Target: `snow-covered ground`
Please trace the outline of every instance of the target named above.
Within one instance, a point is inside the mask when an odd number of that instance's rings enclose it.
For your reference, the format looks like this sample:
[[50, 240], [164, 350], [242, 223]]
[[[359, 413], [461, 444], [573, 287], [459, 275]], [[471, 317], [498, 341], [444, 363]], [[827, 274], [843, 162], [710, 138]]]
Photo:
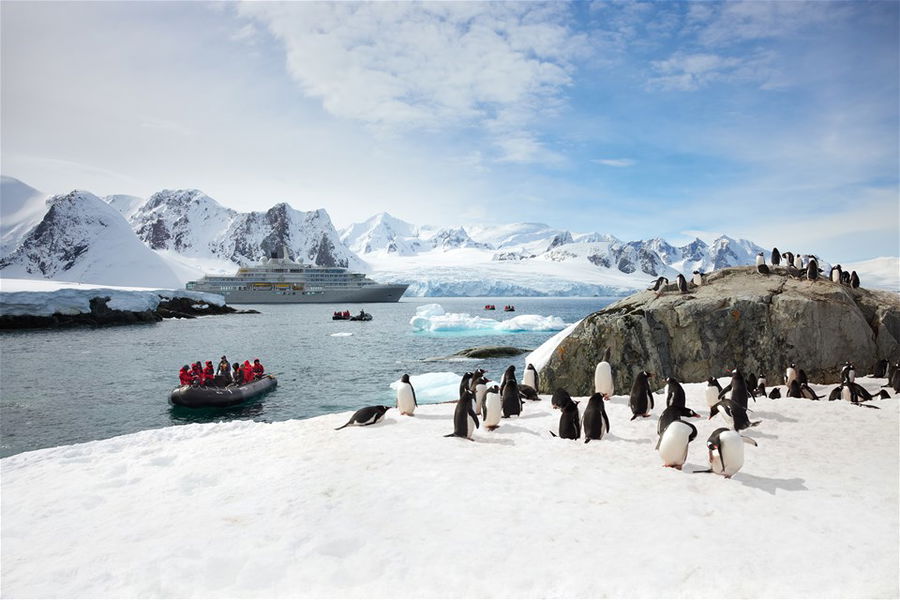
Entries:
[[202, 301], [210, 304], [224, 305], [224, 296], [194, 291], [111, 286], [104, 286], [44, 280], [34, 280], [1, 278], [0, 283], [0, 315], [20, 315], [49, 316], [57, 313], [70, 315], [91, 312], [90, 299], [97, 297], [110, 297], [106, 307], [114, 310], [137, 311], [155, 310], [162, 298], [184, 297]]
[[[653, 418], [630, 422], [625, 396], [615, 396], [607, 408], [612, 424], [609, 438], [588, 444], [551, 438], [559, 419], [546, 396], [492, 433], [479, 428], [473, 441], [441, 437], [452, 431], [453, 404], [422, 405], [413, 418], [390, 411], [381, 425], [333, 430], [347, 421], [349, 413], [276, 423], [235, 422], [171, 427], [96, 442], [19, 454], [2, 460], [2, 576], [4, 597], [898, 597], [898, 398], [876, 401], [877, 411], [839, 402], [762, 398], [752, 407], [761, 424], [748, 432], [760, 446], [746, 447], [744, 468], [732, 479], [689, 472], [707, 468], [706, 437], [723, 421], [694, 420], [700, 435], [691, 445], [685, 472], [664, 468], [654, 448], [660, 397]], [[705, 415], [704, 384], [685, 385], [689, 406]], [[874, 390], [883, 380], [860, 380]], [[830, 386], [813, 386], [821, 395]]]

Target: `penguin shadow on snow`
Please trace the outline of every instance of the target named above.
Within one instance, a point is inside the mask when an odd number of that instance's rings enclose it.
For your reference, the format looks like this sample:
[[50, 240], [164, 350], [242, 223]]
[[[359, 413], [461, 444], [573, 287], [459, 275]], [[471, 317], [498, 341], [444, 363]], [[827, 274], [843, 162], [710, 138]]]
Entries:
[[639, 439], [627, 438], [621, 437], [611, 433], [606, 433], [601, 441], [619, 442], [619, 441], [628, 443], [637, 444], [647, 444], [653, 441], [649, 438], [637, 438]]
[[775, 412], [763, 411], [757, 411], [755, 410], [751, 413], [756, 419], [769, 420], [786, 423], [798, 423], [799, 420]]
[[759, 489], [773, 495], [780, 489], [786, 491], [809, 491], [805, 484], [805, 480], [801, 478], [790, 478], [786, 479], [763, 477], [742, 472], [738, 472], [732, 479], [739, 482], [743, 485]]
[[751, 436], [755, 438], [772, 439], [779, 439], [777, 435], [770, 434], [760, 431], [756, 427], [748, 430], [741, 430], [748, 435], [753, 435]]
[[509, 420], [501, 422], [501, 426], [496, 429], [493, 433], [495, 434], [516, 433], [524, 433], [535, 436], [541, 436], [538, 432], [519, 426], [509, 424], [508, 421]]
[[435, 420], [452, 421], [452, 416], [440, 415], [421, 414], [417, 413], [408, 418], [416, 420]]
[[[481, 436], [477, 436], [471, 441], [481, 444], [481, 443], [488, 444], [495, 444], [507, 446], [515, 446], [515, 442], [511, 439], [507, 438], [502, 438]], [[493, 434], [500, 430], [502, 427], [491, 433]]]

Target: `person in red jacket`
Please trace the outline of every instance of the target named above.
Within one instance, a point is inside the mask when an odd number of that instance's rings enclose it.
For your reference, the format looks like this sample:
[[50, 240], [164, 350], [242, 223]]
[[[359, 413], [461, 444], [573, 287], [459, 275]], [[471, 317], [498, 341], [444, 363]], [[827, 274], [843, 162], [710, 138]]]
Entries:
[[188, 366], [189, 365], [184, 365], [179, 372], [179, 377], [180, 385], [192, 385], [193, 376]]
[[244, 384], [253, 381], [254, 377], [252, 366], [250, 364], [249, 360], [245, 360], [241, 370], [242, 372]]
[[259, 359], [256, 358], [252, 367], [252, 369], [255, 379], [261, 379], [264, 374], [264, 368]]
[[202, 373], [203, 377], [202, 381], [202, 385], [212, 385], [214, 381], [215, 376], [215, 372], [212, 361], [206, 361], [206, 363]]
[[199, 361], [191, 364], [191, 370], [192, 376], [196, 379], [198, 384], [201, 384], [203, 379], [202, 366]]

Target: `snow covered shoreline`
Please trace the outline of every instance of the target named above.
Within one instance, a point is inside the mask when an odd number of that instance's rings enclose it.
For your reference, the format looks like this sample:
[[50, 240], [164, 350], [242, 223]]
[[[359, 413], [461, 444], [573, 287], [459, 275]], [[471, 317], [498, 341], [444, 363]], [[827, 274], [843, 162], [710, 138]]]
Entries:
[[[752, 407], [762, 424], [748, 432], [760, 445], [747, 450], [744, 469], [731, 480], [688, 472], [706, 467], [705, 439], [721, 421], [694, 420], [700, 435], [691, 445], [685, 473], [663, 468], [654, 448], [660, 397], [653, 418], [630, 422], [626, 396], [615, 396], [609, 406], [611, 437], [588, 445], [551, 438], [559, 418], [547, 399], [526, 405], [522, 418], [507, 420], [493, 433], [477, 430], [474, 442], [441, 437], [452, 430], [453, 404], [420, 405], [414, 418], [401, 417], [392, 409], [383, 424], [334, 432], [350, 413], [275, 423], [238, 422], [170, 427], [77, 445], [28, 452], [3, 459], [2, 575], [4, 597], [647, 597], [896, 597], [898, 593], [898, 399], [875, 401], [882, 410], [869, 410], [838, 402], [762, 398]], [[704, 384], [686, 384], [688, 406], [705, 415]], [[859, 379], [871, 390], [884, 380]], [[813, 386], [820, 395], [832, 386]]]

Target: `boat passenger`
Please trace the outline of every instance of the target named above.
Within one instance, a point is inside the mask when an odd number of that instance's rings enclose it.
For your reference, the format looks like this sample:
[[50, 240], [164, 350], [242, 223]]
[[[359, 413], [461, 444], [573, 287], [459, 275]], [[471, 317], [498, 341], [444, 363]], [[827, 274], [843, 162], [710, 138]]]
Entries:
[[264, 368], [259, 359], [255, 357], [254, 362], [252, 367], [252, 371], [255, 379], [261, 379], [264, 374]]
[[243, 377], [240, 364], [237, 362], [233, 363], [232, 378], [233, 383], [238, 384], [236, 385], [241, 385], [243, 381]]
[[230, 364], [224, 354], [221, 358], [217, 368], [216, 374], [217, 376], [226, 375], [230, 377]]
[[188, 366], [189, 365], [184, 365], [179, 372], [179, 377], [180, 385], [191, 385], [193, 378], [193, 376]]
[[252, 367], [250, 364], [249, 360], [245, 360], [241, 370], [243, 378], [243, 383], [249, 383], [254, 380], [254, 376]]
[[210, 385], [214, 384], [215, 372], [212, 361], [206, 361], [206, 363], [202, 373], [203, 376], [202, 381], [202, 385]]

